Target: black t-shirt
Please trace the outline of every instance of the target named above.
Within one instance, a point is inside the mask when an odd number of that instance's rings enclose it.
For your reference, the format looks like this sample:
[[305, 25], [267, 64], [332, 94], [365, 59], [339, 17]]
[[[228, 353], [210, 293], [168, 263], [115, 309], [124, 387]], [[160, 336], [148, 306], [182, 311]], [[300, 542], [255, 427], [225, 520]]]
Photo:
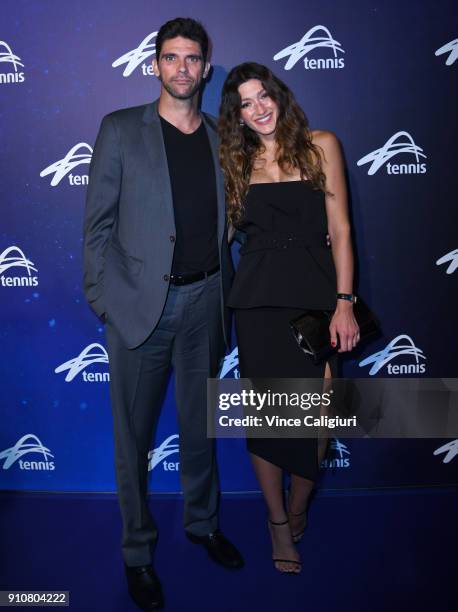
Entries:
[[161, 122], [171, 183], [176, 231], [176, 242], [172, 267], [172, 274], [191, 274], [197, 272], [208, 271], [216, 267], [219, 263], [217, 239], [217, 202], [215, 170], [209, 142], [203, 121], [197, 130], [190, 134], [185, 134], [161, 117]]

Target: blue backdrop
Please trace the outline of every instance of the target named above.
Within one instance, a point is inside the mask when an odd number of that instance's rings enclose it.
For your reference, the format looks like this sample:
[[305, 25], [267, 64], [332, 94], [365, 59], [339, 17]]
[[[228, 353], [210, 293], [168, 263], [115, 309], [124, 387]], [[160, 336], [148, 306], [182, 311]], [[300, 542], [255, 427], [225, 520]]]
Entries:
[[[346, 158], [357, 265], [358, 289], [381, 318], [384, 336], [345, 359], [343, 369], [346, 376], [457, 376], [456, 331], [458, 256], [456, 192], [458, 184], [452, 153], [457, 137], [456, 107], [458, 51], [455, 2], [444, 0], [429, 2], [287, 0], [274, 5], [247, 0], [236, 0], [224, 6], [207, 0], [125, 1], [76, 0], [70, 4], [46, 0], [3, 0], [0, 36], [1, 164], [0, 301], [2, 357], [1, 380], [0, 489], [107, 491], [115, 490], [107, 360], [103, 327], [87, 306], [82, 291], [82, 222], [88, 166], [101, 117], [114, 109], [146, 103], [159, 95], [158, 83], [150, 70], [156, 32], [162, 23], [181, 14], [202, 20], [213, 40], [213, 72], [203, 94], [203, 110], [217, 114], [222, 83], [230, 67], [250, 59], [268, 65], [292, 88], [314, 127], [333, 130], [341, 140]], [[322, 488], [336, 488], [457, 483], [458, 440], [336, 440], [323, 467]], [[173, 397], [170, 386], [151, 456], [152, 490], [179, 491], [178, 435]], [[222, 489], [236, 491], [257, 488], [242, 440], [223, 440], [218, 443]], [[224, 376], [238, 376], [236, 346], [224, 363]]]

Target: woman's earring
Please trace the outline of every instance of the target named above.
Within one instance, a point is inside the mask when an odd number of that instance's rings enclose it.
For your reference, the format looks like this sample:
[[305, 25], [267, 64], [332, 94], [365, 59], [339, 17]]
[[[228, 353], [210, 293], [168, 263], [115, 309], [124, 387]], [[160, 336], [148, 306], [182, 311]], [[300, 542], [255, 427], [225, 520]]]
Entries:
[[243, 126], [244, 125], [244, 121], [242, 120], [240, 120], [239, 123], [240, 126]]

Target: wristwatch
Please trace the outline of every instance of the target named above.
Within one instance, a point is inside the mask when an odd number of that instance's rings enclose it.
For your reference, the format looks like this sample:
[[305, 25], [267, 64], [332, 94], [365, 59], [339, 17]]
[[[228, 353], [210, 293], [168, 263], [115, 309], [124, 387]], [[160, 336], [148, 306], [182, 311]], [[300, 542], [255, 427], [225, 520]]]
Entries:
[[357, 296], [354, 294], [341, 293], [337, 293], [337, 296], [336, 294], [337, 299], [340, 299], [352, 302], [354, 304], [355, 304], [357, 300]]

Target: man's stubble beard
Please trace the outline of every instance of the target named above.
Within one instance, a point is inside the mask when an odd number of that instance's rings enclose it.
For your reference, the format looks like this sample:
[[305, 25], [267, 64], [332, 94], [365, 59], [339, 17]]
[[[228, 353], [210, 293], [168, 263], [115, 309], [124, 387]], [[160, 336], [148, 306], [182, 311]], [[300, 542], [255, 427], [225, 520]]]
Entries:
[[203, 81], [201, 80], [197, 83], [195, 83], [193, 87], [188, 92], [182, 93], [177, 92], [169, 83], [165, 83], [160, 76], [160, 80], [165, 90], [175, 99], [184, 100], [192, 98], [199, 90]]

